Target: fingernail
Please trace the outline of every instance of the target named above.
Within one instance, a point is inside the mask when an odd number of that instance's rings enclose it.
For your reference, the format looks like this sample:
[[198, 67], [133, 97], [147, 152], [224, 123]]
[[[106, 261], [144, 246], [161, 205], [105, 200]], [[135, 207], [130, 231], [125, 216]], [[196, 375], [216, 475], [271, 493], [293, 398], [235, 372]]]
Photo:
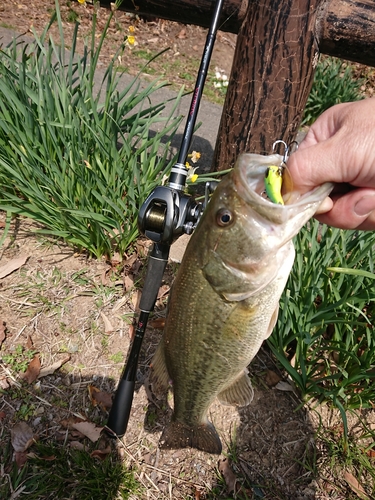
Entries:
[[323, 214], [331, 210], [333, 206], [333, 202], [331, 198], [330, 197], [326, 197], [323, 201], [318, 208], [316, 212], [316, 215]]
[[375, 210], [375, 196], [364, 196], [363, 198], [358, 201], [354, 207], [354, 210], [355, 214], [362, 217], [368, 215], [373, 211]]

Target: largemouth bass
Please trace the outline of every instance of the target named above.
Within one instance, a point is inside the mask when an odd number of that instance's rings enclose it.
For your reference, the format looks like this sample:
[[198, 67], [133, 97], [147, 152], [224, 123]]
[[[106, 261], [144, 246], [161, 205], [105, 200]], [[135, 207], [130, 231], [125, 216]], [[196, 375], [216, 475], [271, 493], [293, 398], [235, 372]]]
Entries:
[[294, 260], [294, 249], [291, 239], [313, 214], [332, 188], [331, 184], [325, 184], [302, 196], [295, 192], [290, 193], [287, 205], [275, 204], [263, 197], [265, 174], [269, 165], [279, 165], [283, 157], [275, 154], [267, 157], [253, 154], [241, 155], [234, 169], [218, 185], [187, 247], [170, 294], [165, 329], [151, 365], [150, 378], [151, 391], [158, 397], [172, 387], [174, 396], [174, 408], [171, 422], [162, 433], [160, 445], [167, 448], [193, 447], [211, 453], [221, 453], [221, 441], [213, 425], [207, 418], [208, 409], [217, 396], [222, 403], [243, 406], [249, 404], [253, 397], [253, 390], [247, 372], [247, 367], [264, 341], [271, 333], [277, 320], [279, 299], [284, 288]]

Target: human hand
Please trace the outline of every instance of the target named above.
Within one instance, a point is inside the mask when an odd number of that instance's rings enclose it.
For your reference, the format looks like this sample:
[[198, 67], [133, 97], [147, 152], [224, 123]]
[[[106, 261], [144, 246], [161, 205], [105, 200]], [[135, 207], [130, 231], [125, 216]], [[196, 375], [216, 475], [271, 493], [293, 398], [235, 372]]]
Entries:
[[291, 155], [288, 161], [288, 165], [295, 187], [302, 194], [326, 182], [333, 182], [335, 187], [330, 196], [323, 203], [315, 216], [319, 221], [339, 228], [371, 230], [375, 230], [375, 98], [351, 103], [340, 104], [332, 107], [323, 113], [312, 126], [296, 152]]

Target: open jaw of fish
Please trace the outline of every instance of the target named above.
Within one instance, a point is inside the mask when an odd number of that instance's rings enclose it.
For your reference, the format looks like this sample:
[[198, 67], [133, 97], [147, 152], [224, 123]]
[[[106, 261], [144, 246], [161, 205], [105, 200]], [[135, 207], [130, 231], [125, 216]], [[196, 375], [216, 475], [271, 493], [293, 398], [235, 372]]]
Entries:
[[249, 404], [253, 397], [253, 390], [247, 372], [247, 367], [264, 341], [271, 333], [277, 319], [280, 298], [294, 261], [294, 249], [291, 239], [315, 212], [319, 205], [332, 189], [332, 185], [325, 184], [302, 196], [292, 191], [286, 205], [274, 204], [263, 197], [265, 173], [269, 165], [282, 163], [279, 155], [265, 156], [246, 154], [240, 156], [233, 171], [222, 180], [215, 191], [188, 245], [170, 294], [165, 330], [152, 362], [149, 379], [152, 392], [158, 398], [172, 388], [174, 396], [173, 417], [161, 435], [160, 446], [168, 448], [194, 447], [210, 453], [220, 453], [222, 448], [218, 433], [207, 417], [208, 409], [217, 396], [222, 403], [243, 406]]

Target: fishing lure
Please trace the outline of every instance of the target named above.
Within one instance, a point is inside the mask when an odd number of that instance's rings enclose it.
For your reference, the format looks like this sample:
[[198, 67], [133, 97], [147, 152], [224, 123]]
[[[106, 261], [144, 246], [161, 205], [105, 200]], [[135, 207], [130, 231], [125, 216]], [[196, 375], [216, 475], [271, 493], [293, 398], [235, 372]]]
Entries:
[[[283, 140], [276, 140], [273, 145], [273, 150], [275, 150], [275, 146], [280, 143], [285, 146], [284, 156], [280, 165], [272, 165], [267, 168], [265, 176], [265, 190], [268, 197], [273, 203], [284, 205], [284, 193], [292, 192], [293, 186], [292, 179], [286, 164], [290, 147]], [[293, 144], [298, 144], [294, 140]]]
[[284, 201], [281, 193], [283, 181], [283, 171], [285, 167], [281, 166], [272, 165], [267, 168], [265, 176], [265, 187], [266, 193], [269, 199], [274, 203], [284, 205]]

